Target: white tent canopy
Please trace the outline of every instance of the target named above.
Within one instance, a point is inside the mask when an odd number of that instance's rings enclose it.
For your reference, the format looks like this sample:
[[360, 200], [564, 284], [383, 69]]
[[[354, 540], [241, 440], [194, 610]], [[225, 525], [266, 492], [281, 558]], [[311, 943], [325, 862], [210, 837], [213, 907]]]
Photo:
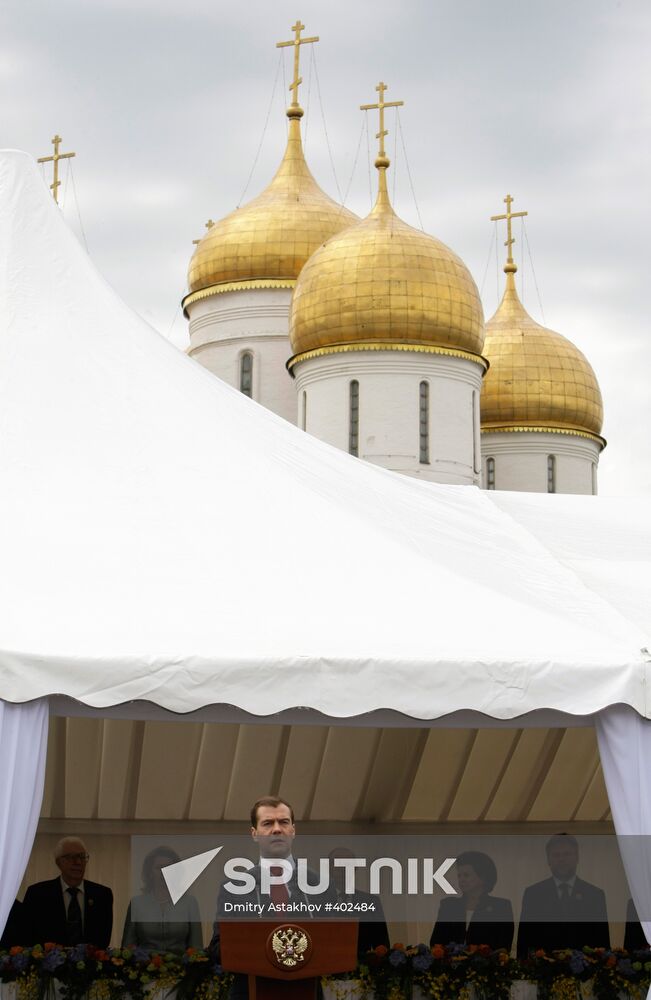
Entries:
[[[63, 223], [30, 158], [13, 150], [0, 155], [0, 655], [0, 747], [7, 777], [0, 790], [0, 927], [17, 890], [33, 838], [42, 794], [48, 697], [104, 713], [128, 709], [183, 714], [214, 708], [268, 718], [286, 712], [351, 721], [372, 712], [410, 720], [522, 719], [543, 712], [546, 718], [596, 717], [608, 791], [618, 832], [651, 833], [651, 708], [647, 702], [651, 531], [641, 503], [573, 497], [492, 496], [470, 488], [428, 486], [376, 469], [318, 442], [230, 389], [182, 355], [127, 309], [103, 281]], [[640, 912], [651, 913], [651, 879], [631, 861], [628, 874]]]
[[537, 539], [590, 590], [605, 600], [651, 639], [651, 530], [649, 524], [649, 502], [647, 498], [634, 500], [614, 497], [550, 496], [545, 494], [489, 493], [491, 499]]
[[[508, 720], [542, 708], [583, 716], [620, 702], [647, 716], [648, 607], [651, 530], [638, 505], [628, 501], [605, 505], [593, 498], [496, 499], [476, 489], [424, 485], [364, 464], [322, 444], [235, 392], [179, 353], [119, 301], [70, 234], [27, 155], [8, 151], [0, 160], [0, 448], [1, 490], [0, 697], [15, 703], [60, 694], [101, 710], [141, 699], [177, 714], [222, 704], [263, 716], [302, 706], [341, 719], [384, 709], [427, 721], [465, 709]], [[639, 529], [620, 533], [615, 551], [600, 559], [603, 534], [620, 521]], [[598, 507], [599, 532], [588, 526]], [[635, 575], [628, 586], [623, 569]]]

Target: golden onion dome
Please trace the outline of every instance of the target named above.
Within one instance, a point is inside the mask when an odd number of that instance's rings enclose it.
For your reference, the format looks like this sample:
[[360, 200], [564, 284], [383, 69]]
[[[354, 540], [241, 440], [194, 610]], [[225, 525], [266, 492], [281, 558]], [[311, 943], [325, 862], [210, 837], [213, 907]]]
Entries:
[[191, 259], [188, 276], [189, 293], [184, 300], [184, 306], [208, 291], [220, 291], [242, 288], [279, 286], [292, 287], [302, 267], [313, 252], [332, 235], [358, 221], [357, 216], [335, 202], [320, 189], [310, 172], [304, 157], [300, 131], [301, 108], [293, 106], [288, 110], [289, 132], [286, 151], [276, 175], [264, 191], [244, 207], [236, 210], [210, 228], [199, 243]]
[[484, 352], [490, 363], [490, 367], [484, 378], [481, 397], [481, 425], [483, 431], [523, 431], [532, 430], [579, 434], [597, 439], [604, 446], [605, 442], [600, 436], [603, 420], [603, 408], [601, 392], [593, 369], [581, 351], [562, 335], [538, 324], [530, 317], [519, 300], [514, 281], [515, 266], [511, 258], [505, 267], [507, 275], [506, 287], [502, 301], [495, 314], [487, 324]]
[[294, 356], [289, 363], [290, 368], [310, 352], [326, 353], [355, 349], [379, 350], [395, 347], [476, 357], [481, 355], [484, 338], [483, 312], [478, 290], [469, 272], [459, 257], [440, 241], [406, 224], [393, 211], [387, 191], [386, 172], [389, 162], [382, 150], [375, 164], [379, 171], [379, 187], [377, 201], [370, 215], [356, 225], [334, 236], [313, 254], [301, 272], [293, 294], [290, 322], [290, 339]]

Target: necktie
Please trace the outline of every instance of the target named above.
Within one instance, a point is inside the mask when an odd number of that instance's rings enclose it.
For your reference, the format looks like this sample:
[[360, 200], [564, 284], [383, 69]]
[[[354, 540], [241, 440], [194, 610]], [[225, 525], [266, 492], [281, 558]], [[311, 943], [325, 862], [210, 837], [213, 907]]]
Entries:
[[561, 902], [565, 902], [569, 900], [570, 896], [570, 885], [567, 883], [560, 883], [558, 887], [559, 891], [559, 897]]
[[70, 895], [70, 899], [67, 912], [66, 931], [66, 944], [72, 946], [79, 944], [82, 939], [82, 916], [78, 898], [77, 898], [80, 891], [78, 887], [67, 887], [66, 892]]
[[[271, 902], [275, 904], [280, 903], [285, 903], [289, 901], [289, 895], [287, 883], [281, 883], [279, 884], [272, 884], [270, 887], [270, 892]], [[277, 877], [281, 876], [284, 870], [282, 866], [271, 866], [270, 870], [270, 874]]]

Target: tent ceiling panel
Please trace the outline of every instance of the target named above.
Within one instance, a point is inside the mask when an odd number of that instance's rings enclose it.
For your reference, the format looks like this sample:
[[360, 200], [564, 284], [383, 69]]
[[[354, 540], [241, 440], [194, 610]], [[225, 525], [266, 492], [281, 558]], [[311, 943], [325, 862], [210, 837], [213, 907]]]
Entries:
[[537, 795], [529, 814], [531, 820], [549, 819], [563, 821], [571, 821], [600, 763], [594, 732], [586, 729], [565, 730], [555, 755], [542, 781]]
[[68, 719], [64, 718], [55, 718], [50, 720], [48, 736], [47, 759], [41, 815], [63, 817], [67, 815], [65, 807], [65, 794], [67, 767], [66, 748], [66, 731]]
[[448, 809], [461, 779], [476, 736], [476, 730], [430, 730], [405, 808], [403, 818], [413, 822], [446, 819]]
[[519, 737], [519, 730], [478, 730], [467, 760], [447, 816], [448, 821], [477, 821], [482, 818], [492, 799], [495, 788], [499, 786], [500, 780]]
[[[77, 719], [52, 719], [42, 817], [61, 820], [138, 822], [215, 823], [229, 821], [246, 826], [252, 800], [262, 794], [279, 793], [294, 804], [298, 822], [372, 823], [378, 830], [390, 824], [490, 824], [532, 822], [597, 823], [609, 820], [608, 806], [593, 729], [559, 730], [386, 730], [310, 727], [248, 727], [87, 719], [81, 729]], [[94, 782], [79, 767], [78, 753], [88, 753], [96, 763]], [[231, 793], [241, 780], [239, 798]]]
[[146, 725], [140, 765], [140, 777], [136, 807], [136, 819], [165, 819], [186, 818], [199, 753], [202, 725], [190, 722], [173, 735], [174, 752], [170, 754], [168, 745], [169, 728], [166, 723], [154, 722]]
[[320, 772], [314, 795], [310, 818], [316, 820], [329, 820], [335, 818], [345, 821], [353, 820], [358, 814], [380, 739], [380, 730], [348, 728], [344, 730], [330, 729], [327, 738]]
[[318, 782], [329, 732], [326, 726], [291, 727], [285, 756], [282, 766], [282, 775], [278, 793], [292, 804], [297, 818], [303, 819], [311, 814], [313, 799]]
[[427, 731], [411, 729], [384, 729], [381, 733], [376, 753], [361, 804], [360, 815], [371, 817], [378, 822], [401, 821], [414, 779], [420, 765], [423, 750], [427, 741]]
[[227, 820], [239, 820], [248, 816], [252, 802], [251, 789], [266, 789], [253, 795], [254, 799], [278, 787], [289, 731], [287, 727], [279, 726], [252, 726], [240, 726], [230, 778], [229, 787], [223, 818]]
[[221, 726], [203, 724], [202, 733], [189, 810], [189, 818], [193, 820], [218, 820], [224, 816], [240, 728], [239, 726]]
[[486, 821], [518, 821], [528, 817], [531, 803], [534, 798], [542, 777], [546, 772], [560, 742], [563, 730], [549, 730], [534, 728], [521, 731], [496, 787], [485, 814]]
[[578, 821], [598, 819], [605, 821], [610, 820], [610, 809], [602, 769], [599, 763], [584, 795], [574, 815], [574, 819]]
[[101, 719], [97, 725], [93, 719], [70, 719], [66, 731], [66, 759], [69, 763], [65, 792], [65, 809], [67, 814], [93, 817], [97, 815], [97, 809], [99, 788], [97, 777], [102, 768], [102, 755], [104, 723]]
[[101, 767], [99, 774], [98, 810], [97, 817], [104, 819], [119, 819], [130, 811], [126, 800], [131, 788], [131, 776], [135, 773], [140, 775], [140, 756], [143, 731], [142, 723], [120, 720], [104, 719], [103, 724], [103, 743]]

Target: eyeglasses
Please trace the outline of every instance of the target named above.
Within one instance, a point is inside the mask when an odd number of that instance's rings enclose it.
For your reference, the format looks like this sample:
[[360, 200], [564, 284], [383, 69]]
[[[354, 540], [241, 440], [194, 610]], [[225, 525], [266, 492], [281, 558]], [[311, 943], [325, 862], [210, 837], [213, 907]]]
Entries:
[[89, 854], [81, 852], [79, 853], [72, 853], [64, 854], [60, 856], [59, 860], [63, 860], [71, 862], [88, 862], [89, 858]]

